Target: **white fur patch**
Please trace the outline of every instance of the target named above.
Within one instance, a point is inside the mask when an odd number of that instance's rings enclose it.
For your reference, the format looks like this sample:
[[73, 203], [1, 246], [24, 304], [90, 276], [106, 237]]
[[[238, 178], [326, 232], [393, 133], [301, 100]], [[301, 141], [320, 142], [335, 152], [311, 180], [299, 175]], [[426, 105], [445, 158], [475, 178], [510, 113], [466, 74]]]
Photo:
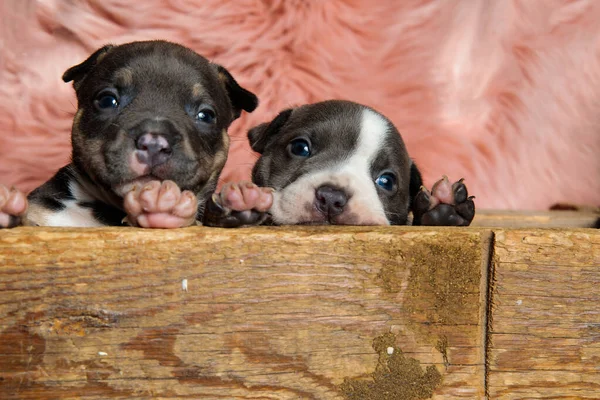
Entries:
[[325, 170], [314, 171], [301, 177], [293, 183], [278, 192], [274, 193], [274, 201], [270, 212], [275, 223], [282, 224], [289, 224], [313, 222], [322, 222], [323, 216], [313, 208], [316, 189], [323, 185], [331, 185], [346, 189], [351, 195], [343, 213], [335, 219], [341, 224], [366, 225], [389, 225], [389, 221], [386, 216], [375, 186], [369, 167], [381, 148], [388, 133], [389, 127], [388, 122], [380, 115], [368, 109], [363, 109], [359, 138], [355, 149], [350, 157]]
[[45, 224], [49, 226], [80, 227], [99, 227], [106, 226], [94, 218], [91, 208], [83, 207], [77, 204], [80, 202], [93, 201], [94, 199], [83, 190], [76, 181], [69, 182], [69, 187], [76, 200], [63, 200], [62, 202], [66, 208], [60, 211], [51, 213], [47, 218]]

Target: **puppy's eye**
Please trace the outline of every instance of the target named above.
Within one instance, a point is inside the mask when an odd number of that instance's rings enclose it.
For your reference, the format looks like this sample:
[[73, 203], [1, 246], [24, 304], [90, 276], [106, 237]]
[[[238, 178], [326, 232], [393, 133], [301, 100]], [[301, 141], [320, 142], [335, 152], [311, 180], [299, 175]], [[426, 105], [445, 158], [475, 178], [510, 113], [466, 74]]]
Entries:
[[289, 152], [293, 155], [300, 157], [309, 157], [311, 154], [310, 143], [305, 139], [295, 139], [290, 142], [289, 147]]
[[203, 108], [198, 112], [196, 116], [197, 120], [201, 121], [207, 124], [212, 124], [216, 121], [216, 116], [213, 110], [207, 108]]
[[98, 109], [103, 110], [114, 109], [119, 107], [119, 101], [116, 95], [112, 93], [101, 93], [95, 101], [95, 105]]
[[392, 191], [394, 188], [396, 183], [396, 179], [394, 175], [391, 173], [386, 173], [388, 172], [381, 174], [375, 181], [376, 184], [382, 188], [387, 191]]

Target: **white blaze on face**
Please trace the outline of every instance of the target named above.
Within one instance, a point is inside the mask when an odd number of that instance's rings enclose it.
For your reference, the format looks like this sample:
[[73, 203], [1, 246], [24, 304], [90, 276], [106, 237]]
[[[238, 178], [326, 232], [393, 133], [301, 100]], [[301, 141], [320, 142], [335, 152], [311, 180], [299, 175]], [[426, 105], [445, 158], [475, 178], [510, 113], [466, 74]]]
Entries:
[[319, 222], [323, 220], [321, 215], [314, 209], [315, 193], [316, 189], [323, 185], [330, 185], [343, 189], [351, 196], [342, 214], [335, 219], [341, 224], [368, 225], [390, 225], [380, 201], [370, 169], [371, 164], [384, 144], [389, 129], [388, 122], [381, 116], [375, 112], [368, 109], [363, 109], [359, 137], [354, 151], [348, 158], [341, 160], [335, 165], [325, 170], [316, 170], [304, 175], [288, 186], [274, 193], [274, 201], [271, 211], [274, 222], [280, 224], [289, 224], [315, 222]]

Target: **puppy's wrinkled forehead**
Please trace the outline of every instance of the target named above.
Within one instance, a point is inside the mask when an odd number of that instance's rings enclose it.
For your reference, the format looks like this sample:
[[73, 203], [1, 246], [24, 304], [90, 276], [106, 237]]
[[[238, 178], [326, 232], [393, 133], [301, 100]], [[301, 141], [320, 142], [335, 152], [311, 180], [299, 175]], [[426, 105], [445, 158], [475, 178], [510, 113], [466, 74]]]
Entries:
[[388, 159], [398, 147], [397, 139], [398, 135], [393, 126], [386, 118], [372, 109], [350, 102], [335, 101], [319, 103], [317, 107], [313, 105], [298, 108], [290, 118], [290, 123], [286, 141], [304, 131], [306, 136], [314, 141], [313, 145], [322, 156], [320, 160], [331, 165], [348, 162], [352, 158], [361, 160], [365, 162], [374, 163], [379, 159]]
[[155, 92], [161, 94], [160, 98], [170, 97], [181, 97], [187, 100], [191, 98], [196, 101], [207, 101], [216, 102], [215, 107], [228, 107], [223, 88], [220, 83], [217, 71], [207, 60], [194, 52], [182, 46], [166, 45], [159, 43], [151, 43], [137, 42], [116, 47], [112, 49], [98, 60], [98, 65], [93, 74], [83, 83], [81, 92], [92, 92], [104, 86], [113, 86], [119, 89], [133, 88], [146, 93]]
[[358, 144], [363, 116], [363, 109], [352, 104], [344, 105], [336, 103], [322, 103], [319, 107], [311, 106], [303, 106], [296, 109], [290, 117], [289, 126], [285, 140], [292, 139], [292, 136], [305, 135], [314, 141], [313, 145], [318, 147], [320, 154], [327, 154], [327, 158], [332, 161], [343, 159], [351, 154]]

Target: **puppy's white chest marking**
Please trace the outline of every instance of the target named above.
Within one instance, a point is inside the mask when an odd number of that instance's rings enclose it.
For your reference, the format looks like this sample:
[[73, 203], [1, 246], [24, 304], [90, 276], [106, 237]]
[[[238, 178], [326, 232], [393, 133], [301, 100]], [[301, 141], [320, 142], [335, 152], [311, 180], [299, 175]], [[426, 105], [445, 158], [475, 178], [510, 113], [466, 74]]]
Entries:
[[84, 191], [77, 182], [73, 181], [69, 182], [70, 190], [75, 200], [61, 200], [65, 207], [63, 210], [49, 214], [46, 220], [46, 224], [50, 226], [86, 227], [100, 227], [105, 226], [94, 217], [92, 209], [79, 205], [80, 202], [92, 201], [95, 199]]
[[47, 225], [52, 226], [85, 227], [100, 227], [105, 225], [95, 219], [90, 208], [82, 207], [73, 200], [62, 201], [66, 207], [66, 208], [58, 212], [50, 214], [47, 219]]

